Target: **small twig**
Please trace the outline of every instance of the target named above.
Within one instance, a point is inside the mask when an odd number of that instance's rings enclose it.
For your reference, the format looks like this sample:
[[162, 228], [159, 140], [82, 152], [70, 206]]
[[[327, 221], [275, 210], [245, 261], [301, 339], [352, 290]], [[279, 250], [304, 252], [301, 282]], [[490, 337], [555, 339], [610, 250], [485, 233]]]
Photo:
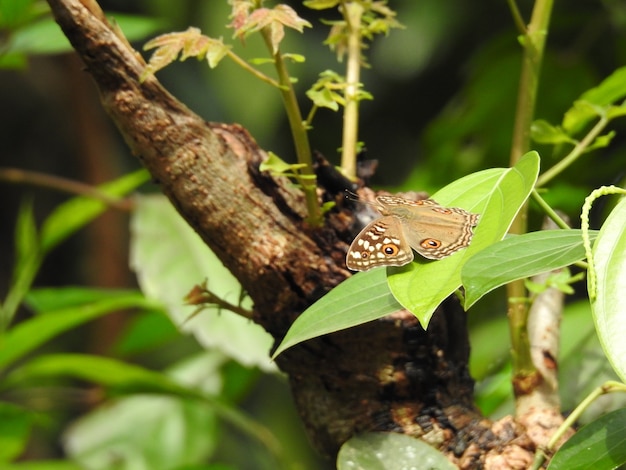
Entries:
[[6, 181], [13, 184], [29, 185], [39, 187], [51, 189], [74, 195], [89, 197], [100, 201], [111, 207], [124, 211], [131, 211], [133, 207], [132, 201], [126, 199], [122, 199], [110, 196], [97, 188], [84, 183], [52, 175], [36, 172], [13, 168], [0, 168], [0, 180]]

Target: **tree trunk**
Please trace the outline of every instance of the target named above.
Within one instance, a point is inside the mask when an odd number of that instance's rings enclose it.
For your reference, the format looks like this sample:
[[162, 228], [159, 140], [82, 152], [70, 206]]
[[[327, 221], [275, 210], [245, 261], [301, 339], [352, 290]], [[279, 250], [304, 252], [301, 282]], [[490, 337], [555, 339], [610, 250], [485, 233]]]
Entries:
[[[140, 159], [175, 207], [236, 277], [254, 302], [255, 320], [279, 341], [300, 312], [350, 275], [344, 263], [346, 249], [355, 232], [353, 216], [337, 196], [338, 208], [329, 215], [325, 227], [314, 230], [304, 224], [304, 197], [284, 180], [258, 172], [265, 154], [241, 126], [205, 122], [167, 92], [154, 77], [140, 84], [138, 78], [146, 63], [111, 26], [93, 0], [48, 0], [56, 19], [92, 75], [99, 90], [104, 108], [115, 122], [135, 155]], [[286, 351], [277, 360], [279, 367], [288, 375], [296, 405], [313, 442], [322, 453], [334, 457], [342, 443], [356, 433], [369, 430], [400, 432], [424, 438], [465, 468], [479, 468], [507, 452], [533, 447], [509, 420], [494, 425], [481, 417], [473, 403], [473, 382], [468, 372], [469, 348], [465, 316], [455, 299], [449, 299], [438, 309], [426, 333], [412, 314], [402, 311], [381, 320], [307, 342]], [[325, 188], [320, 188], [328, 199], [336, 196]]]

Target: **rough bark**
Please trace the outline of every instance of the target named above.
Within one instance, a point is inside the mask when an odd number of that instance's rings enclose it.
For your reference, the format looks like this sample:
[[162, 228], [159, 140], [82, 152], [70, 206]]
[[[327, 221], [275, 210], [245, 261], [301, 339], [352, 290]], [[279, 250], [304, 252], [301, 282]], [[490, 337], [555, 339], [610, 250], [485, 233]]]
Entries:
[[[279, 341], [299, 312], [350, 275], [343, 264], [347, 244], [353, 235], [351, 211], [341, 207], [330, 215], [324, 228], [312, 230], [303, 223], [303, 196], [280, 179], [259, 173], [258, 166], [266, 155], [241, 126], [205, 122], [167, 92], [153, 77], [141, 84], [137, 81], [145, 63], [123, 38], [112, 29], [93, 0], [48, 0], [54, 15], [96, 83], [104, 106], [131, 148], [178, 210], [237, 278], [255, 303], [255, 320]], [[514, 423], [506, 420], [495, 425], [481, 418], [473, 403], [473, 382], [468, 373], [469, 347], [464, 313], [452, 298], [441, 306], [426, 333], [413, 315], [403, 312], [349, 330], [307, 342], [280, 355], [278, 365], [288, 375], [296, 404], [313, 442], [322, 453], [333, 457], [343, 442], [357, 432], [372, 430], [394, 431], [420, 436], [446, 453], [463, 468], [476, 468], [496, 462], [524, 462], [522, 466], [511, 465], [498, 468], [525, 468], [527, 451], [533, 447]]]

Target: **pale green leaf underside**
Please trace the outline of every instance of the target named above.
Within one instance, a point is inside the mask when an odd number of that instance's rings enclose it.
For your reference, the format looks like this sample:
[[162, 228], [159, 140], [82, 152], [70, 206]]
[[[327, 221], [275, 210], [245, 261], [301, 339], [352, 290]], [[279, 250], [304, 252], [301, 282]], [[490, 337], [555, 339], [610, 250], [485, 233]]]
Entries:
[[[131, 265], [135, 269], [142, 291], [147, 297], [159, 300], [165, 307], [172, 321], [183, 330], [192, 333], [206, 349], [217, 348], [228, 356], [247, 366], [257, 366], [269, 371], [276, 369], [267, 356], [272, 344], [272, 338], [261, 327], [242, 317], [228, 313], [220, 314], [217, 308], [208, 308], [192, 318], [195, 307], [184, 304], [184, 296], [197, 284], [201, 284], [206, 278], [208, 288], [216, 295], [232, 304], [238, 305], [241, 285], [163, 196], [145, 196], [137, 198], [131, 222]], [[246, 298], [243, 307], [249, 308], [251, 302]]]
[[[488, 247], [468, 260], [461, 270], [461, 276], [465, 292], [465, 310], [469, 308], [484, 295], [492, 290], [509, 282], [567, 266], [585, 258], [583, 242], [581, 230], [548, 230], [509, 237]], [[593, 239], [597, 236], [597, 232], [591, 232], [589, 236]]]
[[453, 470], [457, 468], [441, 453], [426, 443], [415, 438], [404, 434], [378, 432], [380, 433], [369, 433], [353, 437], [342, 446], [337, 458], [337, 470], [365, 469], [372, 470], [423, 469]]
[[626, 381], [626, 341], [624, 341], [624, 332], [626, 328], [626, 275], [626, 198], [623, 198], [611, 213], [602, 227], [593, 248], [593, 255], [596, 277], [596, 296], [591, 303], [593, 316], [599, 338], [606, 355], [622, 381]]
[[529, 195], [535, 183], [539, 169], [539, 155], [535, 152], [530, 152], [521, 159], [515, 167], [508, 169], [491, 169], [469, 175], [454, 182], [435, 194], [432, 199], [445, 206], [451, 207], [456, 206], [481, 215], [475, 234], [469, 247], [441, 260], [431, 261], [418, 256], [414, 262], [400, 268], [389, 268], [389, 286], [396, 299], [408, 310], [414, 313], [422, 324], [426, 328], [437, 306], [461, 285], [461, 267], [475, 254], [503, 238], [515, 216]]
[[306, 310], [298, 317], [273, 355], [274, 358], [283, 351], [292, 346], [306, 340], [326, 334], [348, 328], [383, 317], [402, 308], [391, 294], [389, 290], [385, 271], [380, 269], [370, 271], [358, 273], [346, 280]]

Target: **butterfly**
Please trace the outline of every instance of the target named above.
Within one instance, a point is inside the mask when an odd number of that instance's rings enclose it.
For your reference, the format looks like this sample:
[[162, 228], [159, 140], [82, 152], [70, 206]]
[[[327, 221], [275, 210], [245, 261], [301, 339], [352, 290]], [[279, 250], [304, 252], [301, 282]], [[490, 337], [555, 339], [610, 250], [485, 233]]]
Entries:
[[478, 223], [479, 215], [468, 212], [460, 208], [447, 208], [430, 199], [414, 201], [395, 196], [378, 196], [375, 205], [383, 217], [368, 224], [353, 241], [347, 253], [346, 266], [353, 271], [365, 271], [378, 266], [402, 266], [414, 260], [413, 250], [428, 259], [438, 260], [446, 257], [459, 250], [468, 246], [473, 236], [473, 229]]

